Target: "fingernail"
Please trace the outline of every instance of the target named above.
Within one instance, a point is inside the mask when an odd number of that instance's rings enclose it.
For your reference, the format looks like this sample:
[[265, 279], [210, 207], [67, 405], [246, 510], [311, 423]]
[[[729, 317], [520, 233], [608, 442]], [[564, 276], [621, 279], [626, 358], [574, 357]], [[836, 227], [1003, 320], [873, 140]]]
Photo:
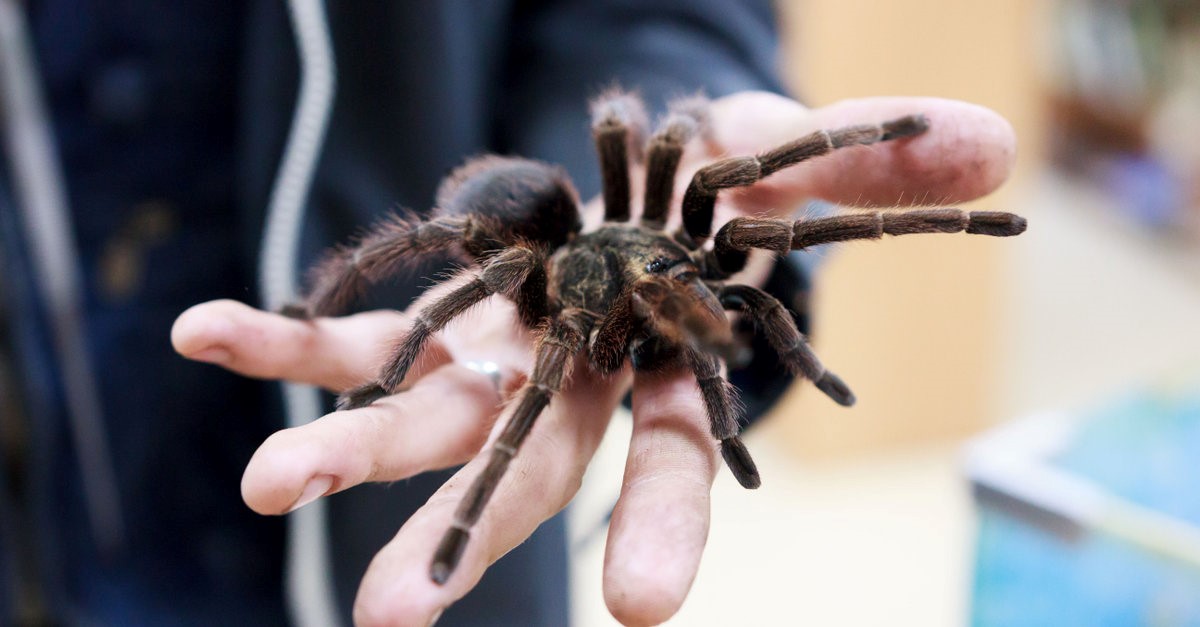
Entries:
[[428, 622], [428, 627], [433, 627], [440, 618], [444, 612], [444, 608], [437, 611], [432, 617], [429, 623]]
[[220, 347], [211, 347], [193, 354], [191, 357], [196, 360], [216, 364], [222, 364], [228, 362], [231, 358], [231, 354], [227, 349]]
[[329, 475], [322, 475], [313, 478], [308, 482], [303, 491], [289, 510], [288, 513], [296, 510], [308, 504], [325, 495], [331, 489], [333, 482], [333, 477]]

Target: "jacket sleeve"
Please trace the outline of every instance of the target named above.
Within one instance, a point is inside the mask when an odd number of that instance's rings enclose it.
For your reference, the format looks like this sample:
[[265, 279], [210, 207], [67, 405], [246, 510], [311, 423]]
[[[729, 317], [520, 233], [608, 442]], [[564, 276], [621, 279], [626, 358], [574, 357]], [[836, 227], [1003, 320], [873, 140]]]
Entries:
[[613, 84], [639, 92], [652, 112], [663, 110], [668, 99], [702, 92], [713, 98], [744, 90], [782, 91], [776, 73], [778, 38], [770, 3], [762, 0], [568, 0], [556, 2], [526, 2], [515, 12], [512, 43], [505, 71], [504, 99], [499, 108], [498, 144], [521, 154], [565, 165], [586, 198], [600, 191], [598, 168], [588, 130], [587, 100]]
[[[586, 199], [599, 192], [599, 170], [588, 127], [587, 100], [612, 84], [639, 92], [651, 112], [662, 111], [670, 98], [701, 92], [713, 98], [744, 90], [782, 91], [775, 68], [779, 56], [778, 35], [770, 2], [763, 0], [570, 0], [559, 2], [525, 2], [516, 11], [512, 28], [513, 37], [497, 112], [497, 145], [510, 152], [565, 165]], [[785, 390], [792, 379], [760, 337], [753, 341], [753, 360], [744, 368], [730, 372], [730, 379], [740, 391], [751, 420], [766, 412]], [[790, 307], [803, 306], [808, 285], [807, 272], [798, 263], [779, 263], [765, 288]], [[806, 315], [794, 314], [802, 331], [806, 330]]]

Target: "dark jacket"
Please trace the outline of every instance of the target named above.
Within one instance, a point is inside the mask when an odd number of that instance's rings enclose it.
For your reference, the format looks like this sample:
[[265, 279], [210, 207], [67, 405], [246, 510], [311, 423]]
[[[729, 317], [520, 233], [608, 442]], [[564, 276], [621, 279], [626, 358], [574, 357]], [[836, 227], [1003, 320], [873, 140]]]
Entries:
[[[172, 320], [187, 306], [215, 297], [257, 302], [254, 273], [266, 205], [296, 101], [297, 54], [283, 3], [79, 3], [49, 0], [29, 4], [28, 19], [65, 180], [81, 282], [87, 360], [94, 368], [124, 524], [124, 544], [115, 554], [101, 555], [88, 528], [78, 456], [73, 448], [51, 315], [32, 272], [33, 248], [15, 203], [11, 167], [0, 172], [0, 231], [3, 235], [0, 346], [12, 365], [0, 404], [6, 426], [0, 524], [0, 624], [16, 610], [15, 591], [31, 592], [58, 622], [99, 624], [272, 624], [286, 621], [281, 591], [282, 521], [253, 514], [240, 501], [238, 483], [247, 458], [268, 434], [282, 427], [276, 388], [176, 357], [167, 341]], [[327, 8], [337, 61], [339, 89], [311, 196], [302, 249], [306, 261], [394, 206], [428, 209], [439, 179], [468, 156], [483, 152], [515, 153], [565, 165], [585, 198], [598, 192], [598, 174], [587, 125], [586, 99], [614, 82], [639, 91], [656, 110], [670, 97], [703, 90], [712, 97], [747, 89], [775, 89], [776, 35], [768, 2], [717, 0], [616, 0], [539, 2], [461, 0], [440, 2], [330, 3]], [[559, 516], [492, 568], [475, 591], [445, 614], [445, 624], [560, 625], [567, 621], [564, 530]], [[329, 498], [338, 600], [347, 614], [366, 563], [448, 474], [431, 473], [391, 486], [363, 486]], [[735, 379], [754, 414], [769, 405], [788, 382], [769, 358]], [[416, 281], [384, 301], [401, 308], [416, 294]], [[776, 291], [800, 277], [780, 274]]]

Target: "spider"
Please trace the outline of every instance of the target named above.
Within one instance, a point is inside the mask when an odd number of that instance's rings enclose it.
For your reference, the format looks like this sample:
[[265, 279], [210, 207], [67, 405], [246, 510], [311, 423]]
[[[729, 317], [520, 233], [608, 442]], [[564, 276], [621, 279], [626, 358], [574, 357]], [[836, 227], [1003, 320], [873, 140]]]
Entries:
[[[687, 143], [708, 133], [706, 101], [695, 96], [672, 103], [643, 148], [646, 113], [642, 101], [630, 93], [612, 89], [592, 102], [592, 131], [602, 172], [603, 226], [584, 232], [577, 193], [561, 167], [516, 157], [486, 156], [471, 159], [443, 180], [430, 218], [391, 216], [352, 245], [335, 249], [315, 268], [313, 285], [304, 303], [284, 309], [289, 316], [306, 317], [339, 314], [368, 285], [393, 275], [417, 259], [453, 249], [469, 263], [467, 282], [421, 309], [407, 334], [396, 343], [377, 380], [342, 394], [338, 409], [360, 408], [397, 391], [431, 336], [473, 306], [498, 293], [514, 302], [520, 322], [537, 333], [533, 372], [517, 394], [515, 411], [491, 448], [486, 467], [469, 488], [433, 556], [428, 575], [440, 585], [452, 575], [466, 548], [471, 530], [539, 416], [559, 390], [574, 357], [583, 352], [594, 375], [618, 372], [629, 359], [635, 372], [685, 366], [695, 375], [711, 428], [727, 466], [742, 487], [758, 488], [759, 471], [739, 436], [739, 417], [733, 388], [720, 374], [721, 360], [738, 354], [726, 309], [751, 318], [790, 373], [807, 379], [837, 403], [849, 407], [856, 399], [845, 383], [821, 364], [783, 303], [756, 287], [724, 282], [744, 267], [752, 248], [782, 253], [833, 242], [920, 233], [969, 233], [996, 236], [1013, 236], [1025, 231], [1026, 219], [1010, 213], [931, 209], [859, 213], [793, 221], [750, 217], [735, 218], [711, 235], [715, 203], [721, 190], [750, 186], [778, 171], [843, 148], [912, 137], [928, 130], [927, 118], [915, 114], [877, 124], [820, 130], [753, 156], [724, 158], [696, 171], [682, 198], [682, 224], [672, 234], [665, 231], [677, 168]], [[644, 208], [637, 223], [631, 223], [630, 160], [645, 160]]]

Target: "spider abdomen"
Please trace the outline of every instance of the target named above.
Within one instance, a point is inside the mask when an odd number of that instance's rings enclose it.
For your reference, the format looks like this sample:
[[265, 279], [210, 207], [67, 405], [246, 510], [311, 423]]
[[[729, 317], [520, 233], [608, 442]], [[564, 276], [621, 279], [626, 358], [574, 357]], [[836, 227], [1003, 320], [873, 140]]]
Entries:
[[530, 159], [489, 155], [472, 159], [452, 172], [442, 183], [437, 194], [437, 214], [445, 216], [467, 216], [473, 219], [472, 232], [468, 232], [464, 243], [470, 253], [478, 258], [520, 240], [544, 244], [556, 249], [581, 230], [582, 226], [578, 210], [578, 195], [563, 168]]

